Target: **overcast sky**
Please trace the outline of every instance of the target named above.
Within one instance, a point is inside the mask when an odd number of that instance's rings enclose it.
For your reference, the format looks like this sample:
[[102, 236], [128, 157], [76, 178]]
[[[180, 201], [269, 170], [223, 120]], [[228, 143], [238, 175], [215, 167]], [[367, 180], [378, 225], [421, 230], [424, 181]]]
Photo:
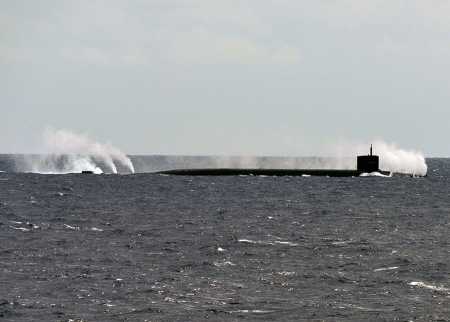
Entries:
[[128, 153], [292, 155], [323, 154], [325, 147], [340, 141], [368, 141], [377, 137], [404, 147], [423, 150], [428, 156], [450, 156], [450, 0], [315, 0], [311, 1], [263, 0], [53, 0], [0, 0], [0, 152], [37, 152], [43, 130], [49, 126], [86, 133], [102, 142], [110, 141]]

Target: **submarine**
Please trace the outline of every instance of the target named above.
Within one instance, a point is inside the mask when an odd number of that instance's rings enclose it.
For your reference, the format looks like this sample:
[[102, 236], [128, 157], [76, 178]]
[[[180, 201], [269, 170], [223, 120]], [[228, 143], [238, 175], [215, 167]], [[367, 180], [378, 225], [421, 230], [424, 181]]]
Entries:
[[266, 176], [317, 176], [340, 177], [355, 177], [360, 176], [365, 173], [372, 173], [376, 172], [388, 176], [392, 172], [380, 170], [379, 165], [380, 160], [379, 156], [373, 154], [373, 148], [371, 144], [369, 154], [357, 156], [357, 168], [353, 170], [329, 169], [278, 169], [258, 168], [254, 169], [244, 168], [209, 168], [187, 169], [175, 169], [156, 172], [156, 174], [186, 176], [236, 176], [243, 175]]

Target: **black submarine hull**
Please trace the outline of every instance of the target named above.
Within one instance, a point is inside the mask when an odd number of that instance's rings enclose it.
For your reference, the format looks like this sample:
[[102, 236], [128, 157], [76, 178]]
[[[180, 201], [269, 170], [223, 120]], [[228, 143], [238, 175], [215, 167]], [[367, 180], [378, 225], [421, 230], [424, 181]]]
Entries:
[[[315, 176], [338, 177], [357, 177], [366, 174], [377, 173], [383, 176], [392, 176], [391, 172], [380, 170], [380, 160], [379, 156], [373, 154], [373, 148], [371, 144], [370, 149], [370, 154], [357, 156], [357, 169], [344, 170], [338, 169], [287, 169], [249, 168], [209, 168], [179, 169], [156, 172], [157, 174], [187, 176], [240, 176], [238, 175], [248, 176], [252, 175], [257, 176]], [[407, 174], [395, 173], [395, 175], [404, 175], [411, 176], [411, 174]]]
[[[157, 174], [187, 176], [240, 176], [238, 175], [247, 176], [251, 175], [258, 176], [317, 176], [340, 177], [356, 177], [367, 172], [359, 170], [317, 169], [245, 169], [223, 168], [210, 168], [208, 169], [180, 169], [161, 171], [157, 172]], [[381, 175], [390, 175], [390, 172], [377, 170]]]

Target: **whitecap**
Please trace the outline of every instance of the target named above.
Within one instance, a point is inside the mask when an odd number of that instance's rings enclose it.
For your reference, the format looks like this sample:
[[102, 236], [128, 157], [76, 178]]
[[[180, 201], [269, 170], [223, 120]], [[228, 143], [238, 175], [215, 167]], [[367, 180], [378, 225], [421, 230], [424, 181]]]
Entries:
[[276, 311], [266, 310], [261, 310], [255, 309], [253, 310], [243, 310], [229, 311], [229, 313], [246, 313], [263, 314], [272, 313]]
[[297, 245], [299, 244], [288, 241], [272, 241], [274, 242], [269, 241], [265, 241], [244, 239], [239, 239], [238, 242], [245, 243], [253, 244], [270, 245], [276, 245], [274, 244], [293, 246], [299, 246]]
[[449, 292], [450, 290], [450, 289], [442, 286], [437, 286], [429, 284], [419, 281], [412, 281], [414, 282], [410, 282], [409, 285], [432, 290], [436, 291], [445, 292]]
[[23, 227], [20, 227], [8, 226], [13, 229], [18, 230], [25, 232], [29, 232], [31, 230]]
[[367, 312], [389, 312], [393, 311], [391, 309], [377, 308], [365, 307], [352, 304], [341, 304], [337, 307], [341, 309], [346, 309], [351, 308], [349, 309], [354, 309]]
[[223, 261], [221, 262], [214, 262], [214, 265], [217, 267], [231, 266], [235, 266], [237, 265], [230, 261]]
[[337, 246], [341, 246], [346, 245], [352, 242], [352, 240], [345, 240], [343, 241], [338, 241], [332, 242], [332, 245]]
[[287, 241], [275, 241], [272, 243], [277, 244], [292, 246], [298, 246], [298, 244], [296, 243], [291, 242]]
[[394, 266], [392, 267], [386, 267], [375, 269], [372, 271], [377, 272], [384, 271], [395, 270], [399, 268], [400, 267]]
[[387, 177], [392, 177], [392, 173], [388, 174], [390, 175], [385, 175], [379, 172], [372, 172], [370, 173], [362, 173], [361, 172], [360, 177], [384, 177], [389, 178]]
[[80, 228], [76, 226], [72, 226], [65, 224], [63, 224], [65, 228], [67, 228], [73, 230], [79, 230]]
[[239, 239], [238, 242], [247, 243], [256, 244], [263, 243], [260, 241], [256, 241], [245, 239]]

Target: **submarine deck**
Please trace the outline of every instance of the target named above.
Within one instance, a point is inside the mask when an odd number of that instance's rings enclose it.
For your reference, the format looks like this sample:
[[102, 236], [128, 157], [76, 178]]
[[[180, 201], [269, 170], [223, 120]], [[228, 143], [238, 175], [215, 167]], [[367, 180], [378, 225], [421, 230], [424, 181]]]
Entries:
[[[351, 170], [329, 169], [249, 169], [241, 168], [243, 169], [235, 168], [210, 168], [206, 169], [178, 169], [155, 172], [158, 174], [188, 176], [234, 176], [243, 175], [266, 176], [318, 176], [341, 177], [354, 177], [359, 176], [364, 172], [360, 170]], [[384, 175], [389, 175], [391, 172], [381, 171], [377, 171]]]

